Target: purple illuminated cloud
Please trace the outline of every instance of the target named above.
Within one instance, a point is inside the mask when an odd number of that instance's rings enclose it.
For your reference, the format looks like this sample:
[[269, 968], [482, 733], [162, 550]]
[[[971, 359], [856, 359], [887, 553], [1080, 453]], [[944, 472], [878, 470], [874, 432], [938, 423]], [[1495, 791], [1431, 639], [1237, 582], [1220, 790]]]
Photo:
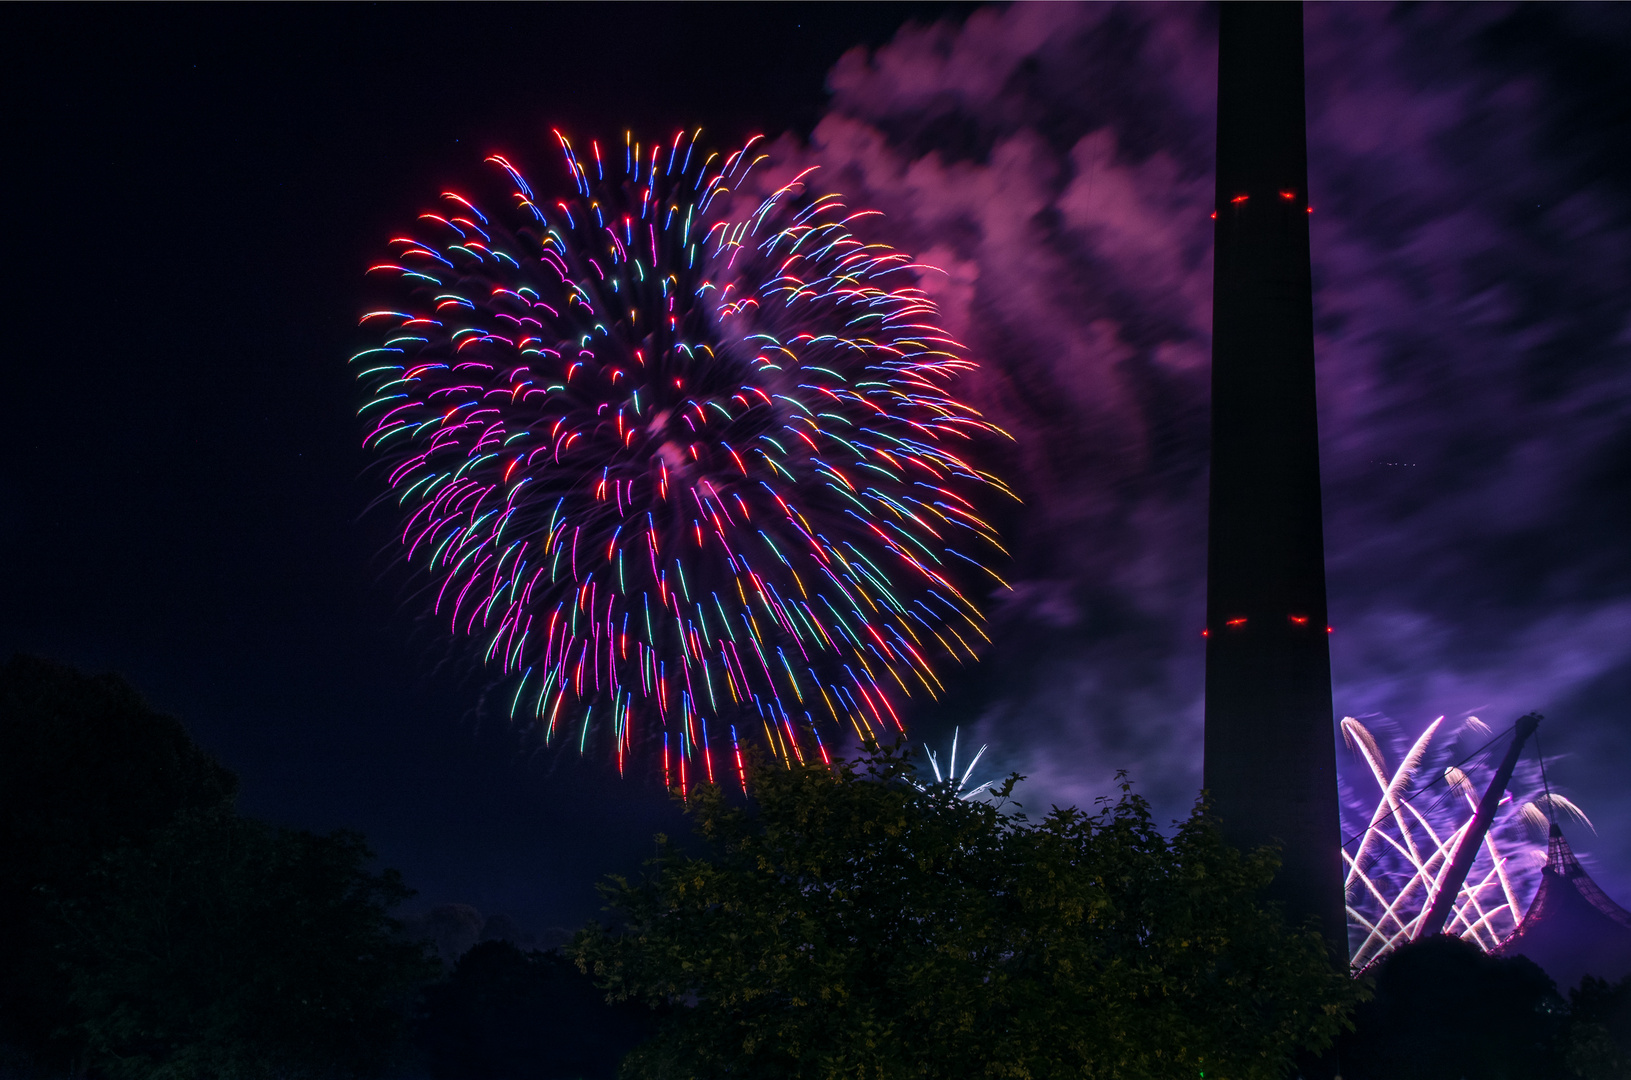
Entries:
[[[1535, 707], [1552, 717], [1542, 734], [1557, 784], [1590, 811], [1604, 835], [1580, 838], [1606, 888], [1631, 896], [1631, 794], [1620, 781], [1631, 733], [1631, 167], [1601, 148], [1615, 114], [1597, 106], [1591, 72], [1631, 70], [1625, 10], [1311, 5], [1306, 12], [1317, 341], [1337, 715], [1387, 714], [1414, 731], [1438, 715], [1478, 714], [1498, 726]], [[907, 26], [883, 49], [848, 53], [831, 73], [832, 105], [806, 147], [784, 138], [778, 158], [823, 164], [822, 182], [884, 212], [886, 238], [942, 269], [922, 279], [985, 366], [969, 392], [1017, 441], [993, 456], [1027, 501], [1008, 515], [1015, 590], [992, 597], [996, 644], [945, 714], [993, 744], [996, 766], [1030, 774], [1029, 802], [1082, 802], [1106, 791], [1114, 770], [1125, 767], [1165, 815], [1182, 814], [1199, 786], [1216, 15], [1204, 7], [1017, 5], [974, 13], [963, 25]]]

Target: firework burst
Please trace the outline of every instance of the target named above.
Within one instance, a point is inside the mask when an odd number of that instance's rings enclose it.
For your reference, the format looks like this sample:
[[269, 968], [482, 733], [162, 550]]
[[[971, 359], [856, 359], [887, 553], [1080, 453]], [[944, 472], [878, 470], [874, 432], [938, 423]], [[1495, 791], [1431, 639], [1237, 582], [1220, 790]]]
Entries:
[[[1393, 734], [1387, 748], [1375, 729], [1350, 716], [1340, 726], [1347, 746], [1365, 766], [1366, 778], [1346, 777], [1343, 816], [1348, 842], [1344, 847], [1351, 961], [1356, 970], [1372, 963], [1411, 937], [1474, 815], [1491, 763], [1487, 760], [1501, 740], [1475, 716], [1447, 729], [1441, 716], [1410, 741]], [[1550, 817], [1560, 814], [1591, 825], [1583, 812], [1569, 799], [1550, 791], [1532, 792], [1542, 785], [1537, 764], [1526, 764], [1512, 789], [1532, 791], [1530, 799], [1505, 799], [1445, 923], [1445, 929], [1488, 950], [1499, 944], [1517, 925], [1526, 909], [1519, 898], [1532, 896], [1545, 855], [1545, 836]], [[1470, 737], [1485, 744], [1456, 764], [1428, 767], [1428, 761]]]
[[958, 771], [957, 757], [960, 728], [955, 728], [946, 769], [942, 774], [939, 757], [933, 749], [926, 744], [924, 748], [936, 785], [949, 785], [950, 791], [958, 798], [965, 801], [977, 798], [993, 787], [993, 781], [986, 781], [970, 787], [970, 779], [978, 763], [988, 748], [983, 743], [960, 775]]
[[701, 152], [694, 134], [580, 154], [557, 132], [568, 175], [563, 199], [541, 197], [508, 159], [491, 157], [507, 197], [485, 205], [451, 191], [370, 272], [395, 283], [389, 308], [363, 316], [379, 343], [353, 358], [368, 394], [366, 447], [382, 458], [401, 518], [402, 557], [431, 583], [432, 612], [516, 681], [511, 715], [535, 723], [546, 739], [614, 753], [620, 770], [642, 747], [659, 748], [665, 784], [682, 787], [741, 770], [741, 741], [759, 738], [782, 761], [825, 758], [835, 731], [869, 738], [901, 726], [900, 697], [941, 692], [932, 664], [939, 657], [974, 658], [982, 618], [976, 598], [998, 580], [985, 564], [1000, 547], [978, 504], [992, 490], [1008, 490], [969, 461], [970, 440], [993, 429], [949, 388], [973, 364], [941, 328], [909, 257], [851, 232], [859, 214], [800, 174], [762, 198], [747, 196], [754, 142], [725, 158]]

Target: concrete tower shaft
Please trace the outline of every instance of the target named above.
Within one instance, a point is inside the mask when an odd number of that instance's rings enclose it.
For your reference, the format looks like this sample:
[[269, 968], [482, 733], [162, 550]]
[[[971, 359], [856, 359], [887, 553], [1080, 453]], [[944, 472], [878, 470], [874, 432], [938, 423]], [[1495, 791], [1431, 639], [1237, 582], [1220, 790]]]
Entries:
[[1346, 956], [1325, 580], [1314, 363], [1301, 4], [1294, 3], [1229, 3], [1221, 6], [1218, 114], [1204, 777], [1227, 837], [1239, 847], [1279, 843], [1284, 861], [1272, 892], [1294, 922], [1314, 914], [1333, 949]]

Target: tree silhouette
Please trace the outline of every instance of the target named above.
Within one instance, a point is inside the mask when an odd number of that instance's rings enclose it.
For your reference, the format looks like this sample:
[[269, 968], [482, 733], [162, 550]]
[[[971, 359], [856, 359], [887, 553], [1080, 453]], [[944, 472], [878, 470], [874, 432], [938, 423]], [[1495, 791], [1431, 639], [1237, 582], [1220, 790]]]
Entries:
[[439, 971], [420, 944], [403, 940], [388, 910], [410, 894], [394, 871], [373, 872], [363, 838], [344, 831], [325, 836], [272, 827], [235, 813], [233, 776], [191, 742], [178, 721], [155, 712], [117, 676], [89, 677], [48, 661], [16, 657], [0, 669], [0, 990], [1, 1037], [38, 1072], [78, 1072], [120, 1080], [289, 1080], [378, 1074], [392, 1063], [415, 991]]
[[457, 963], [450, 977], [427, 992], [418, 1037], [434, 1080], [597, 1080], [615, 1077], [619, 1061], [628, 1050], [649, 1033], [651, 1011], [633, 1005], [613, 1006], [572, 961], [556, 952], [524, 951], [507, 942], [493, 940], [476, 944]]
[[141, 843], [185, 811], [201, 811], [229, 804], [236, 790], [236, 778], [192, 742], [178, 721], [151, 708], [134, 689], [116, 675], [87, 676], [63, 665], [30, 656], [13, 656], [0, 670], [0, 1039], [47, 1066], [64, 1069], [73, 1061], [81, 1042], [73, 1035], [80, 1017], [70, 1002], [70, 986], [56, 951], [63, 932], [59, 903], [84, 898], [95, 888], [92, 873], [99, 859], [125, 846]]
[[1352, 1080], [1437, 1080], [1460, 1076], [1469, 1080], [1543, 1080], [1573, 1076], [1562, 1061], [1569, 1012], [1546, 973], [1526, 957], [1491, 957], [1473, 943], [1448, 935], [1437, 935], [1393, 950], [1368, 978], [1374, 982], [1375, 996], [1356, 1010], [1355, 1029], [1343, 1048], [1343, 1076]]
[[131, 1080], [183, 1080], [371, 1076], [393, 1065], [414, 993], [439, 970], [420, 945], [399, 939], [387, 911], [411, 894], [394, 871], [369, 872], [372, 854], [357, 834], [340, 832], [325, 836], [273, 827], [221, 809], [184, 814], [144, 846], [127, 848], [103, 861], [96, 874], [102, 888], [67, 911], [74, 931], [64, 946], [90, 1065], [106, 1076]]

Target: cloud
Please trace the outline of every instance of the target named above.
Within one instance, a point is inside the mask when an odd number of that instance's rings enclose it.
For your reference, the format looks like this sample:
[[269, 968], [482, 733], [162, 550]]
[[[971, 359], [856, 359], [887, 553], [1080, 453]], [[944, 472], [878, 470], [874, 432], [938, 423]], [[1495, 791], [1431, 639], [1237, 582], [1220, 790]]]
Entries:
[[954, 683], [955, 715], [992, 743], [997, 765], [1030, 774], [1029, 802], [1082, 802], [1104, 791], [1116, 768], [1129, 768], [1166, 809], [1181, 813], [1199, 785], [1199, 757], [1173, 748], [1198, 743], [1200, 679], [1196, 663], [1204, 584], [1190, 569], [1204, 562], [1205, 421], [1210, 291], [1211, 91], [1216, 61], [1205, 22], [1132, 8], [1022, 5], [974, 13], [964, 25], [908, 26], [884, 49], [848, 54], [832, 72], [833, 107], [803, 147], [784, 139], [778, 158], [823, 165], [822, 182], [883, 210], [890, 240], [942, 270], [922, 275], [951, 329], [984, 364], [966, 391], [1016, 442], [988, 449], [1025, 504], [1000, 511], [1015, 554], [1012, 591], [991, 596], [994, 645], [980, 670]]
[[[1600, 850], [1625, 863], [1631, 806], [1602, 755], [1624, 759], [1631, 742], [1610, 688], [1631, 686], [1631, 305], [1631, 179], [1625, 159], [1603, 149], [1605, 124], [1626, 122], [1592, 100], [1606, 80], [1625, 89], [1624, 13], [1358, 5], [1306, 9], [1317, 344], [1337, 714], [1388, 713], [1409, 727], [1478, 707], [1493, 719], [1540, 707], [1554, 717], [1548, 751], [1592, 747], [1556, 775], [1621, 840]], [[966, 22], [906, 27], [884, 48], [850, 52], [831, 72], [832, 106], [805, 145], [785, 137], [775, 150], [783, 163], [820, 163], [822, 183], [884, 212], [885, 238], [938, 267], [922, 280], [983, 366], [966, 390], [1017, 441], [989, 452], [1026, 501], [1004, 513], [1015, 591], [992, 597], [994, 646], [978, 672], [964, 675], [942, 717], [973, 724], [1000, 766], [1031, 774], [1031, 802], [1083, 801], [1107, 790], [1113, 770], [1126, 767], [1166, 815], [1183, 813], [1199, 784], [1216, 13], [1200, 6], [1017, 5], [974, 12]]]

